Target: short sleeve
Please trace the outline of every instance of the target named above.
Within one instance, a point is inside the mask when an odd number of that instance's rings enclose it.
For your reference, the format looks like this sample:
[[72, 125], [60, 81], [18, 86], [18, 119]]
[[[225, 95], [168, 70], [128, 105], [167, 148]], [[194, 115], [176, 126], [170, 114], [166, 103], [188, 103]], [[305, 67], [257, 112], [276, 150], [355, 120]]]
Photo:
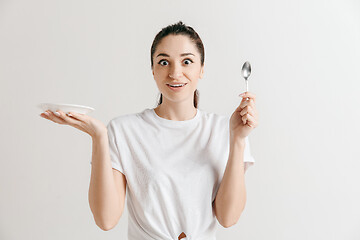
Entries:
[[[244, 172], [246, 172], [246, 171], [249, 167], [253, 166], [255, 162], [254, 158], [251, 153], [250, 143], [249, 140], [249, 136], [247, 136], [246, 138], [245, 136], [245, 141], [244, 158]], [[230, 120], [231, 116], [224, 116], [224, 121], [226, 122], [225, 126], [226, 126], [225, 132], [226, 130], [227, 138], [229, 138], [229, 128]]]
[[[219, 178], [216, 181], [214, 187], [213, 196], [212, 194], [212, 198], [213, 202], [215, 198], [219, 189], [221, 182], [225, 173], [226, 168], [228, 160], [229, 152], [228, 150], [227, 153], [223, 155], [222, 161], [218, 161], [220, 162], [220, 164], [218, 168], [218, 173]], [[245, 139], [245, 147], [243, 156], [244, 168], [244, 174], [245, 174], [248, 168], [254, 165], [255, 161], [253, 156], [251, 154], [249, 140], [247, 136]]]
[[116, 130], [116, 126], [115, 126], [113, 121], [110, 121], [107, 126], [108, 135], [109, 143], [109, 149], [110, 157], [112, 168], [113, 168], [119, 171], [125, 175], [123, 166], [122, 161], [122, 157], [121, 159], [119, 148], [122, 149], [124, 148], [120, 145], [121, 143], [117, 137]]
[[[112, 168], [113, 168], [119, 171], [125, 175], [121, 157], [120, 155], [119, 148], [120, 148], [123, 149], [122, 145], [119, 147], [119, 140], [117, 137], [117, 129], [113, 120], [108, 123], [107, 127], [107, 131], [109, 147], [109, 152], [111, 163]], [[91, 165], [92, 161], [90, 161]]]
[[254, 165], [255, 161], [255, 160], [251, 153], [250, 145], [248, 137], [246, 137], [245, 140], [244, 158], [244, 168], [246, 173], [246, 170], [250, 167]]

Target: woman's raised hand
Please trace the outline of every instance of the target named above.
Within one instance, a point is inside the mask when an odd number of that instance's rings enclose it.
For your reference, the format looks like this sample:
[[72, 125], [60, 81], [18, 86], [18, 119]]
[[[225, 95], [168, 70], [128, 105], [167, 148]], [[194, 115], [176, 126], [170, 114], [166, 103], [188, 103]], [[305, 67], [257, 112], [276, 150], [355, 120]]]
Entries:
[[59, 116], [58, 116], [51, 111], [48, 110], [43, 113], [39, 115], [44, 118], [52, 121], [59, 124], [65, 125], [69, 125], [78, 129], [88, 134], [93, 138], [95, 138], [102, 135], [107, 133], [107, 129], [106, 127], [102, 122], [87, 115], [74, 112], [70, 112], [70, 116], [61, 111], [57, 111], [58, 114], [59, 112]]
[[230, 119], [230, 132], [232, 139], [245, 139], [249, 134], [252, 130], [258, 126], [258, 112], [255, 105], [256, 97], [255, 93], [246, 92], [241, 95], [242, 99], [243, 98], [239, 106], [235, 110], [232, 115]]

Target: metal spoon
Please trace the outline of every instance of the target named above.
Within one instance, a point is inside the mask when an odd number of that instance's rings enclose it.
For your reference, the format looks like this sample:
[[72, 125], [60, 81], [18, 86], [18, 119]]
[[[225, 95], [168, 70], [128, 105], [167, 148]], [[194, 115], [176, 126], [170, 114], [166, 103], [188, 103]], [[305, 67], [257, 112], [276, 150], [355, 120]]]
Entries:
[[[245, 78], [246, 86], [246, 91], [248, 91], [248, 77], [250, 76], [251, 72], [251, 66], [249, 62], [247, 61], [243, 64], [241, 72], [243, 77]], [[249, 98], [246, 98], [246, 100], [249, 100]]]

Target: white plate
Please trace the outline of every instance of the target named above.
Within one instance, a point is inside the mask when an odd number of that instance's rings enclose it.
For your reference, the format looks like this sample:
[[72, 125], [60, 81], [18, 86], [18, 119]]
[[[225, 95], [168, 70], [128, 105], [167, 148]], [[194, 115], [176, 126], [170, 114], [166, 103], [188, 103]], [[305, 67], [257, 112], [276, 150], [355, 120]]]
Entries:
[[94, 108], [86, 106], [71, 104], [60, 104], [46, 103], [42, 103], [37, 106], [45, 112], [47, 110], [49, 110], [55, 113], [58, 109], [66, 114], [69, 112], [75, 112], [83, 114], [87, 114], [95, 110]]

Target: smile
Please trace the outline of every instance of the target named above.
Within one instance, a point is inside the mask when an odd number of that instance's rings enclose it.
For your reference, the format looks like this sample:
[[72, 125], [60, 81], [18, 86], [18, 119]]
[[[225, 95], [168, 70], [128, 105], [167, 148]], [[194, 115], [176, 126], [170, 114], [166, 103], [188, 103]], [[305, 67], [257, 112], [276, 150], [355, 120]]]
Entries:
[[171, 86], [168, 84], [166, 84], [169, 88], [175, 91], [179, 91], [183, 89], [187, 84], [187, 83], [183, 84], [182, 86], [180, 85]]

